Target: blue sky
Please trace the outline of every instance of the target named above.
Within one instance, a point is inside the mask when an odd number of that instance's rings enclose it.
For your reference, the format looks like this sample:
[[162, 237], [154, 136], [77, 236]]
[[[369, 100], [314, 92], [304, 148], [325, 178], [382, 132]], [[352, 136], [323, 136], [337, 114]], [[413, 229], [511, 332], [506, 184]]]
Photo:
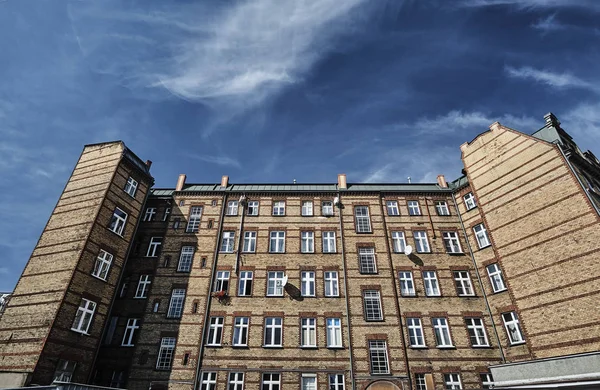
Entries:
[[84, 144], [121, 139], [143, 159], [151, 159], [157, 187], [174, 187], [178, 173], [187, 173], [189, 182], [218, 182], [225, 173], [235, 182], [335, 182], [337, 173], [347, 173], [349, 181], [389, 182], [398, 181], [433, 181], [440, 172], [452, 180], [461, 174], [460, 145], [486, 130], [494, 120], [527, 133], [542, 127], [544, 114], [552, 110], [583, 149], [596, 150], [600, 137], [600, 0], [293, 0], [213, 1], [113, 0], [0, 0], [0, 232], [0, 291], [12, 290], [55, 204]]

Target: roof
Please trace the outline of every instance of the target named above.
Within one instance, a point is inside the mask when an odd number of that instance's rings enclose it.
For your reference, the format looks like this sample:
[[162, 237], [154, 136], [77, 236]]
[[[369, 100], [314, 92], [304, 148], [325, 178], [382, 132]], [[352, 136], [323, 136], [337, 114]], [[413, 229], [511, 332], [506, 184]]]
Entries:
[[468, 179], [466, 175], [464, 175], [451, 182], [449, 185], [453, 190], [455, 190], [467, 185], [468, 183]]

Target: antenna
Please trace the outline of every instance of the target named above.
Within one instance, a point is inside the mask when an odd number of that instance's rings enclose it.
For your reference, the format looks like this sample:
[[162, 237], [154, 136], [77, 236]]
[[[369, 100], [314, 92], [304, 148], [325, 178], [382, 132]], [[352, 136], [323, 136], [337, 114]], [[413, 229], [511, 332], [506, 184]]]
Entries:
[[406, 245], [404, 250], [404, 254], [408, 256], [412, 253], [413, 249], [411, 245]]
[[410, 176], [408, 177], [407, 178], [409, 185], [411, 182], [411, 177]]
[[297, 184], [297, 183], [296, 179], [293, 179], [293, 184]]

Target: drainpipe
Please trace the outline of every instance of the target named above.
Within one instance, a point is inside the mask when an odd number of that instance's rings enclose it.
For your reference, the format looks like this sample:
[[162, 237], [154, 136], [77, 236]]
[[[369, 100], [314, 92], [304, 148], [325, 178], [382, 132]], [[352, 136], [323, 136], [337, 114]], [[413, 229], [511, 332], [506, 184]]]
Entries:
[[245, 215], [245, 210], [244, 206], [247, 201], [245, 194], [240, 197], [239, 205], [241, 209], [241, 214], [239, 227], [238, 232], [239, 230], [238, 244], [237, 246], [235, 267], [234, 270], [235, 274], [239, 276], [239, 270], [240, 256], [242, 249], [242, 232]]

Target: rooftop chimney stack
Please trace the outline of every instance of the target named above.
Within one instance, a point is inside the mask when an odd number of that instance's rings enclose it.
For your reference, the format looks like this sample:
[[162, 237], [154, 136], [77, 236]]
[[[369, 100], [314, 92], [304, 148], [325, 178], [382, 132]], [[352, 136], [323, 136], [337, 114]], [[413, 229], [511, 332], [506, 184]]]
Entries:
[[182, 190], [186, 180], [186, 175], [184, 174], [180, 174], [177, 183], [175, 191], [180, 191]]
[[546, 126], [551, 126], [556, 128], [560, 126], [560, 122], [555, 115], [551, 112], [548, 112], [544, 117]]
[[228, 185], [229, 176], [225, 175], [223, 175], [222, 178], [221, 183], [221, 187], [222, 187], [226, 188]]
[[149, 170], [152, 164], [152, 161], [150, 160], [146, 160], [145, 166], [146, 165]]
[[444, 175], [438, 175], [437, 178], [437, 182], [440, 187], [444, 188], [448, 188], [448, 186]]
[[338, 174], [338, 189], [347, 189], [347, 178], [346, 174]]

